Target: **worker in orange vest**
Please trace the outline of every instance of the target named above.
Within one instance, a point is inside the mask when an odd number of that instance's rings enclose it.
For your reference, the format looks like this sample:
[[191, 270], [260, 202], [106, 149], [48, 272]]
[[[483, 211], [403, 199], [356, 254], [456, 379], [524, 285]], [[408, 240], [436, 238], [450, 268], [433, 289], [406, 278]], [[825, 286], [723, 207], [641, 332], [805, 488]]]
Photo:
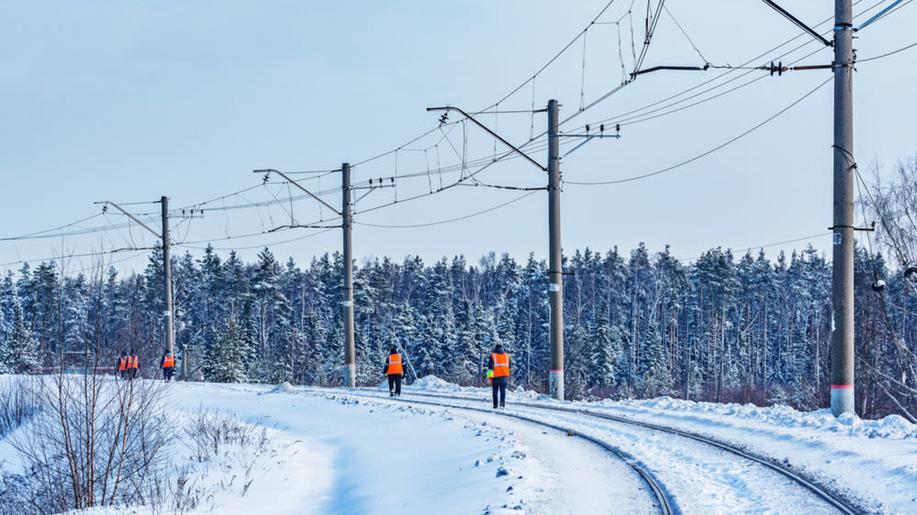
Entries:
[[492, 371], [492, 377], [491, 381], [493, 402], [493, 409], [505, 408], [506, 390], [510, 373], [509, 355], [504, 350], [501, 344], [497, 344], [494, 349], [488, 360], [488, 371]]
[[404, 373], [403, 360], [401, 354], [393, 347], [389, 350], [389, 355], [386, 359], [384, 371], [388, 379], [390, 397], [401, 396], [401, 384]]
[[174, 357], [171, 352], [167, 350], [161, 358], [160, 363], [163, 375], [164, 381], [170, 381], [174, 374], [175, 361]]
[[139, 373], [140, 364], [139, 362], [139, 358], [135, 351], [132, 348], [128, 357], [128, 376], [129, 380], [135, 379]]
[[128, 377], [128, 356], [126, 352], [122, 350], [117, 362], [117, 368], [119, 375], [122, 380], [126, 380]]

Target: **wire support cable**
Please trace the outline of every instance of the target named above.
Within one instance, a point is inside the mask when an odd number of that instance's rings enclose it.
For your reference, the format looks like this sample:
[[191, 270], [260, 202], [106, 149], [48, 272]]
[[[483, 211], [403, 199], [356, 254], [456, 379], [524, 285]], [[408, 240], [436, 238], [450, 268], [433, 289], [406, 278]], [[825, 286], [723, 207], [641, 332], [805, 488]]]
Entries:
[[833, 80], [833, 76], [822, 82], [802, 96], [766, 119], [743, 132], [716, 146], [702, 153], [673, 165], [655, 171], [620, 179], [604, 181], [564, 181], [565, 184], [585, 186], [600, 185], [613, 185], [642, 180], [672, 171], [692, 163], [710, 155], [742, 139], [752, 133], [768, 124], [796, 106], [812, 95]]
[[[706, 86], [713, 84], [710, 88], [700, 93], [701, 94], [712, 91], [736, 80], [748, 74], [742, 74], [738, 77], [717, 85], [717, 81], [739, 70], [753, 71], [762, 69], [762, 65], [749, 66], [801, 38], [805, 37], [805, 33], [800, 33], [746, 61], [736, 66], [728, 65], [710, 65], [711, 69], [726, 69], [722, 73], [683, 90], [679, 91], [661, 99], [593, 123], [607, 123], [619, 119], [638, 115], [648, 110], [676, 99]], [[622, 90], [625, 86], [633, 83], [635, 79], [630, 79], [626, 82], [613, 88], [586, 106], [586, 111]], [[817, 42], [808, 38], [805, 42], [781, 55], [766, 59], [770, 61], [780, 59], [804, 47]], [[854, 17], [859, 18], [882, 5], [885, 0], [880, 0], [865, 8]], [[561, 127], [578, 116], [583, 112], [576, 112], [559, 122]], [[830, 16], [817, 23], [814, 27], [819, 27], [831, 22], [834, 18]], [[668, 105], [670, 107], [682, 103], [688, 99], [682, 99]], [[854, 7], [866, 0], [857, 0], [853, 3]], [[821, 34], [830, 34], [833, 29], [829, 29]], [[689, 98], [697, 98], [698, 93]], [[819, 46], [819, 51], [823, 48]], [[582, 129], [585, 125], [578, 128]]]
[[[538, 191], [531, 191], [513, 199], [491, 207], [480, 211], [458, 217], [426, 223], [396, 225], [378, 224], [354, 221], [354, 224], [364, 226], [376, 228], [404, 229], [428, 227], [447, 224], [465, 220], [495, 211], [518, 202], [535, 194]], [[539, 188], [541, 191], [543, 188]]]
[[858, 64], [861, 63], [873, 61], [883, 59], [897, 54], [911, 49], [917, 46], [917, 42], [915, 42], [910, 44], [892, 51], [882, 54], [870, 57], [856, 60]]

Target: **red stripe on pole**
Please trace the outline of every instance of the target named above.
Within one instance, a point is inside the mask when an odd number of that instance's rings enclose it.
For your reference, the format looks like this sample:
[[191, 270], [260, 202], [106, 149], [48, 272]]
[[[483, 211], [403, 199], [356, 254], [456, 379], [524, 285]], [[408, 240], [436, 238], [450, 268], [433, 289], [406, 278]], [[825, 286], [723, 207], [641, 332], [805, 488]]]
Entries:
[[854, 388], [854, 385], [831, 385], [831, 388], [834, 389], [850, 389]]

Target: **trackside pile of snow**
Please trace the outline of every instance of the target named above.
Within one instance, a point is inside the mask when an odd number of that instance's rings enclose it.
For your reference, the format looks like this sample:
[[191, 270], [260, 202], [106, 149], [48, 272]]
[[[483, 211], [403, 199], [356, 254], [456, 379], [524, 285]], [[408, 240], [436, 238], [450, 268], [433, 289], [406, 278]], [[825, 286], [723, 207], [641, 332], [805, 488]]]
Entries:
[[864, 420], [850, 414], [835, 418], [827, 409], [801, 412], [786, 406], [760, 407], [748, 404], [721, 404], [686, 401], [664, 397], [650, 400], [589, 403], [578, 403], [622, 415], [712, 436], [790, 465], [836, 491], [846, 493], [871, 509], [880, 512], [917, 513], [917, 426], [899, 416], [891, 415], [879, 420]]
[[593, 404], [641, 413], [654, 413], [663, 412], [682, 417], [691, 416], [713, 420], [733, 419], [759, 423], [785, 429], [797, 428], [811, 430], [819, 430], [831, 433], [838, 433], [853, 437], [896, 439], [917, 438], [917, 425], [909, 422], [899, 415], [890, 415], [878, 420], [861, 419], [853, 414], [844, 414], [839, 417], [833, 416], [828, 409], [824, 409], [808, 412], [799, 411], [784, 405], [777, 405], [763, 408], [750, 404], [720, 404], [688, 401], [666, 397], [661, 397], [656, 399], [619, 401], [604, 401]]

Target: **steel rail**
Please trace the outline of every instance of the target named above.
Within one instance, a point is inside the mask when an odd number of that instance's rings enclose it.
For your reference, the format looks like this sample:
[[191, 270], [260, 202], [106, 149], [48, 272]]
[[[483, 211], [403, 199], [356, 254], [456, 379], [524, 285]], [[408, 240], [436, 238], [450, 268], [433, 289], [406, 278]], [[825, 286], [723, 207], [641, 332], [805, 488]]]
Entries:
[[[542, 404], [527, 402], [517, 402], [513, 405], [529, 408], [582, 415], [645, 428], [676, 435], [706, 444], [762, 465], [795, 482], [842, 513], [852, 515], [863, 512], [862, 510], [850, 505], [848, 501], [833, 493], [828, 489], [777, 463], [726, 442], [693, 432], [629, 418], [580, 408], [569, 408], [558, 406], [546, 406]], [[408, 395], [468, 401], [476, 401], [481, 400], [476, 398], [440, 394], [412, 392]]]
[[[494, 414], [523, 421], [548, 428], [583, 439], [601, 448], [627, 464], [638, 476], [650, 492], [660, 512], [666, 515], [680, 515], [681, 512], [671, 495], [659, 479], [641, 462], [637, 458], [618, 447], [593, 436], [571, 428], [515, 413], [446, 403], [398, 397], [395, 398], [344, 390], [334, 390], [306, 387], [303, 391], [328, 395], [339, 395], [399, 403], [416, 404]], [[472, 399], [453, 397], [458, 400], [475, 400]]]

